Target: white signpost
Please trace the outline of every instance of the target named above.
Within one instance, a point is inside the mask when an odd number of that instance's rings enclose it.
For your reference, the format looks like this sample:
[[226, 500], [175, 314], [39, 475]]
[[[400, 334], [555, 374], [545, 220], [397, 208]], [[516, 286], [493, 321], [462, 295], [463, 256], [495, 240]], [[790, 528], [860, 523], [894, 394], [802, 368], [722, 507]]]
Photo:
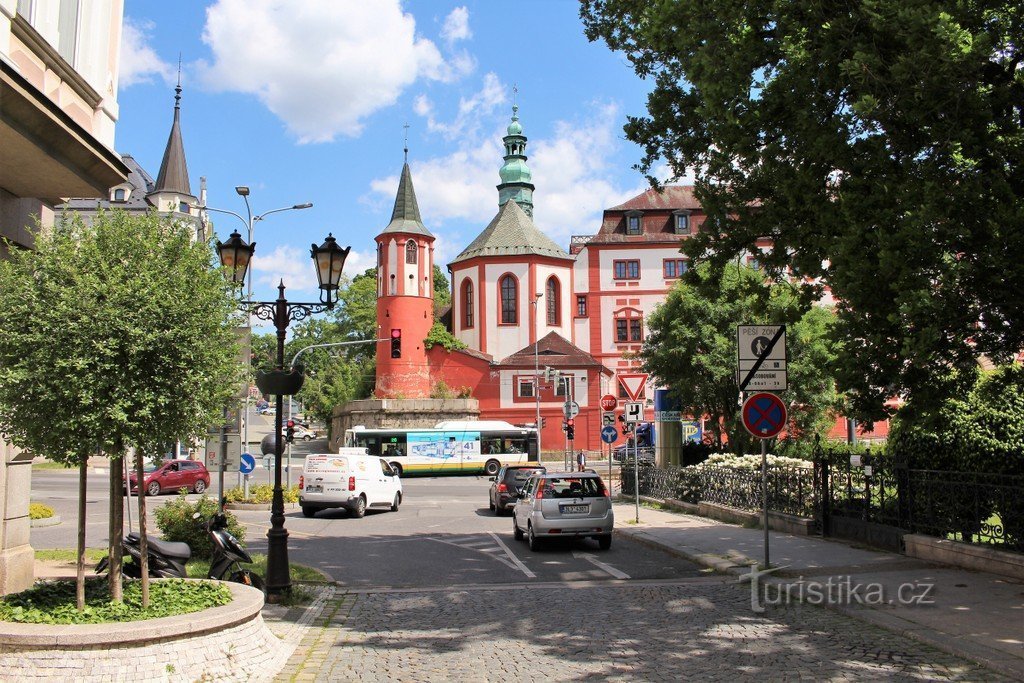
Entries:
[[602, 412], [602, 426], [610, 426], [614, 427], [616, 420], [616, 416], [614, 412]]
[[574, 401], [566, 401], [563, 408], [563, 411], [565, 419], [572, 419], [576, 417], [580, 412], [580, 408], [578, 403]]
[[624, 405], [624, 414], [625, 422], [630, 424], [642, 422], [644, 421], [644, 404], [641, 402], [626, 402]]
[[741, 392], [775, 391], [785, 391], [788, 387], [786, 343], [786, 331], [784, 325], [739, 325], [737, 329], [738, 381]]

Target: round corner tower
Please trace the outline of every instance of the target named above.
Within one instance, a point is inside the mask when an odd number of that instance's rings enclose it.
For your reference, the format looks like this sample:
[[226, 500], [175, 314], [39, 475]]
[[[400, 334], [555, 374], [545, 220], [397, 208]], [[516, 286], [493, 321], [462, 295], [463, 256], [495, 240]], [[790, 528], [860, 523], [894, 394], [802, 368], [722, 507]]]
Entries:
[[424, 342], [433, 324], [433, 245], [435, 238], [422, 223], [414, 190], [409, 165], [404, 163], [391, 221], [375, 239], [377, 246], [377, 310], [378, 338], [390, 340], [398, 329], [401, 335], [400, 358], [392, 358], [392, 343], [378, 342], [375, 393], [378, 398], [429, 398], [432, 386]]

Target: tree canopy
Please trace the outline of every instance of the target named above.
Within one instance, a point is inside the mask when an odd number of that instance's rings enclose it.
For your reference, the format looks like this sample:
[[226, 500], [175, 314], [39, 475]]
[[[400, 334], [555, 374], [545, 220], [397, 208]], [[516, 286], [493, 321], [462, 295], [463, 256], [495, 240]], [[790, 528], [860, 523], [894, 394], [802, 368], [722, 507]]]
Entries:
[[640, 77], [654, 80], [645, 116], [630, 117], [624, 132], [645, 151], [639, 169], [652, 176], [665, 161], [676, 178], [688, 171], [696, 175], [695, 190], [708, 219], [684, 248], [693, 261], [708, 260], [719, 266], [765, 237], [773, 244], [761, 261], [771, 273], [792, 273], [812, 292], [827, 284], [838, 302], [837, 332], [845, 343], [836, 368], [841, 387], [849, 392], [860, 418], [880, 417], [885, 399], [898, 392], [927, 401], [940, 401], [952, 367], [964, 378], [980, 352], [1002, 362], [1024, 347], [1024, 304], [1017, 294], [1024, 285], [1024, 164], [1024, 30], [1019, 3], [999, 0], [966, 3], [896, 0], [854, 3], [779, 2], [709, 3], [686, 0], [661, 4], [631, 0], [583, 0], [581, 12], [587, 37], [624, 52]]
[[231, 324], [236, 305], [219, 271], [211, 267], [211, 252], [207, 244], [190, 242], [189, 231], [152, 213], [138, 217], [117, 211], [103, 212], [88, 226], [76, 217], [63, 217], [52, 230], [37, 233], [35, 250], [14, 250], [9, 260], [0, 261], [0, 428], [16, 446], [73, 465], [100, 449], [119, 456], [131, 445], [149, 453], [168, 443], [202, 435], [236, 391], [241, 377], [236, 340]]
[[834, 316], [830, 310], [802, 305], [795, 286], [787, 282], [767, 285], [761, 272], [745, 266], [730, 263], [721, 274], [707, 263], [699, 265], [671, 289], [665, 301], [647, 319], [648, 333], [640, 354], [644, 371], [652, 374], [680, 400], [683, 410], [694, 416], [708, 416], [717, 444], [721, 447], [726, 433], [733, 449], [741, 453], [752, 441], [740, 422], [738, 401], [736, 332], [738, 324], [787, 324], [789, 390], [780, 395], [790, 407], [790, 430], [802, 433], [819, 433], [831, 426], [838, 403], [830, 368], [836, 357], [829, 335]]

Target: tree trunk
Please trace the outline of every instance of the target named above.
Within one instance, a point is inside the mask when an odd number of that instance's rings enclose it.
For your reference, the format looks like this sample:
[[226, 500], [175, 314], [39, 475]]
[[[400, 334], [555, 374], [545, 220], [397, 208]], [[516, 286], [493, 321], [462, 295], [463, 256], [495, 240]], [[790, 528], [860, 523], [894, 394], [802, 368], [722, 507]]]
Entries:
[[141, 581], [142, 609], [149, 609], [149, 592], [147, 526], [146, 507], [146, 495], [144, 490], [144, 465], [142, 452], [134, 448], [130, 450], [135, 459], [137, 480], [139, 484], [138, 506], [139, 516], [139, 525], [141, 564]]
[[78, 612], [84, 611], [85, 601], [85, 553], [86, 531], [86, 504], [87, 482], [88, 455], [80, 462], [79, 471], [78, 529], [77, 550], [76, 600]]
[[123, 602], [122, 546], [124, 501], [122, 481], [125, 473], [123, 455], [115, 455], [110, 458], [109, 492], [108, 549], [109, 566], [108, 579], [108, 585], [111, 602]]

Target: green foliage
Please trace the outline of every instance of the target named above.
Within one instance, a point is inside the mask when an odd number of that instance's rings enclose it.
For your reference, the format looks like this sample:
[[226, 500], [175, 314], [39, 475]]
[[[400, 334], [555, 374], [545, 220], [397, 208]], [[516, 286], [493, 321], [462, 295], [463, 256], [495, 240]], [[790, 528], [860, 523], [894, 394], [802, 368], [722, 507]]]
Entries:
[[85, 586], [86, 606], [80, 613], [76, 608], [75, 583], [71, 581], [45, 581], [37, 583], [33, 588], [0, 599], [0, 621], [45, 624], [91, 624], [136, 621], [190, 613], [231, 603], [231, 594], [226, 586], [213, 582], [172, 579], [151, 580], [150, 585], [150, 606], [144, 610], [141, 605], [141, 581], [126, 579], [124, 585], [124, 603], [111, 602], [106, 580], [102, 578], [87, 579]]
[[450, 283], [441, 267], [435, 264], [433, 267], [433, 280], [434, 286], [433, 290], [434, 308], [434, 313], [435, 319], [438, 318], [440, 313], [443, 309], [451, 304], [451, 298]]
[[647, 173], [667, 162], [672, 174], [696, 173], [695, 193], [708, 215], [699, 232], [683, 243], [690, 260], [725, 263], [767, 237], [772, 243], [761, 262], [771, 273], [792, 273], [812, 295], [823, 281], [838, 301], [837, 331], [845, 347], [835, 360], [840, 390], [851, 393], [857, 418], [880, 418], [885, 400], [897, 394], [935, 405], [958, 390], [942, 380], [956, 367], [965, 379], [980, 352], [1002, 364], [1024, 347], [1024, 310], [1014, 293], [1024, 290], [1024, 125], [1019, 106], [1024, 92], [1024, 30], [1018, 1], [1005, 0], [975, 3], [914, 2], [822, 3], [805, 0], [706, 3], [689, 0], [654, 3], [631, 0], [583, 0], [581, 14], [587, 36], [623, 53], [640, 76], [652, 82], [645, 115], [629, 117], [624, 133], [645, 152], [639, 169]]
[[454, 350], [467, 348], [467, 344], [458, 339], [452, 334], [447, 329], [441, 322], [435, 320], [424, 342], [424, 348], [429, 349], [436, 345], [440, 345], [450, 352]]
[[678, 282], [647, 320], [648, 333], [640, 354], [644, 370], [672, 389], [686, 414], [710, 416], [708, 423], [718, 449], [724, 445], [726, 434], [731, 448], [739, 452], [750, 449], [753, 442], [742, 425], [737, 404], [738, 388], [736, 381], [736, 330], [738, 324], [787, 324], [790, 390], [780, 395], [790, 408], [790, 431], [809, 435], [825, 430], [834, 418], [838, 401], [830, 371], [836, 356], [830, 337], [831, 311], [806, 305], [795, 287], [786, 282], [767, 285], [760, 271], [730, 262], [720, 273], [705, 262], [690, 270], [684, 279]]
[[[273, 486], [269, 484], [250, 485], [248, 499], [244, 495], [244, 489], [241, 487], [235, 487], [226, 491], [225, 496], [229, 503], [258, 504], [271, 503], [273, 496]], [[283, 499], [285, 503], [298, 503], [299, 491], [297, 485], [290, 488], [282, 487]]]
[[[175, 500], [155, 509], [156, 523], [166, 541], [185, 542], [190, 546], [194, 558], [209, 559], [212, 553], [212, 545], [208, 534], [202, 524], [216, 513], [218, 506], [216, 501], [205, 494], [195, 503], [188, 502], [187, 493], [183, 490]], [[245, 530], [234, 515], [225, 510], [227, 521], [227, 529], [240, 543], [244, 541]], [[192, 517], [197, 511], [200, 516], [198, 520]]]
[[109, 453], [120, 453], [130, 444], [152, 453], [162, 444], [201, 435], [237, 387], [236, 341], [229, 325], [236, 306], [219, 272], [212, 268], [209, 245], [192, 243], [187, 225], [168, 222], [154, 212], [140, 217], [116, 211], [102, 213], [88, 226], [77, 217], [62, 216], [54, 229], [36, 234], [36, 250], [13, 250], [9, 260], [0, 261], [0, 430], [16, 445], [59, 462], [75, 465], [101, 447]]
[[29, 516], [31, 520], [46, 519], [53, 517], [56, 514], [53, 508], [44, 504], [34, 502], [29, 504]]

